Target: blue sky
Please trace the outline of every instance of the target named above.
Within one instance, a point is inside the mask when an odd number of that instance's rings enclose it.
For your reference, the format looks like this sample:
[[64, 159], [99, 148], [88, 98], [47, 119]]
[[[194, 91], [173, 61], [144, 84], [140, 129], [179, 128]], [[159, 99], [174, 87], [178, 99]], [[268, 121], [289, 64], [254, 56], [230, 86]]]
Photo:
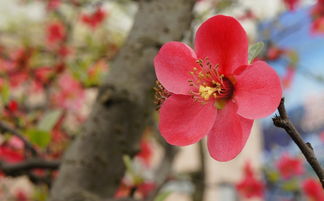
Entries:
[[[298, 69], [297, 74], [290, 89], [285, 92], [286, 101], [286, 105], [288, 109], [302, 103], [307, 98], [319, 94], [324, 94], [324, 82], [321, 83], [306, 75], [304, 72], [311, 72], [312, 74], [321, 75], [324, 77], [324, 35], [318, 35], [316, 36], [310, 33], [311, 19], [309, 14], [311, 7], [305, 7], [307, 8], [302, 8], [294, 12], [286, 12], [280, 16], [277, 23], [271, 22], [266, 22], [260, 26], [261, 31], [264, 28], [270, 30], [270, 36], [272, 41], [276, 44], [281, 47], [292, 49], [298, 52], [300, 60], [297, 67]], [[281, 74], [284, 72], [284, 68], [287, 64], [287, 59], [281, 59], [278, 61], [269, 63]]]

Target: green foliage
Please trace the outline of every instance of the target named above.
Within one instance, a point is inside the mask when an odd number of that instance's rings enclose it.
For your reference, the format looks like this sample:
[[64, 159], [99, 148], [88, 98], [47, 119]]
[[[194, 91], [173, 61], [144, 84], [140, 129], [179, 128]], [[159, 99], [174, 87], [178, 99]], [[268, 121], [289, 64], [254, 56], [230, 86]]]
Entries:
[[282, 189], [286, 191], [294, 191], [298, 190], [299, 186], [299, 185], [296, 179], [292, 179], [294, 180], [290, 180], [286, 182], [282, 185]]
[[34, 190], [33, 197], [32, 195], [32, 200], [39, 201], [46, 201], [48, 197], [48, 188], [47, 188], [44, 186], [37, 186]]
[[0, 91], [0, 99], [3, 104], [7, 104], [9, 100], [10, 96], [10, 89], [8, 85], [6, 84], [5, 84], [1, 86]]
[[69, 68], [71, 71], [73, 75], [73, 77], [82, 83], [86, 83], [88, 79], [87, 71], [89, 67], [92, 64], [93, 60], [92, 58], [88, 56], [84, 56], [82, 59], [74, 61], [76, 62], [72, 64], [74, 65], [70, 65]]
[[299, 56], [297, 52], [293, 50], [289, 50], [291, 51], [288, 51], [287, 55], [290, 61], [290, 65], [293, 66], [297, 66], [297, 65], [299, 61]]
[[38, 123], [36, 128], [32, 128], [27, 130], [27, 135], [32, 144], [36, 145], [42, 148], [45, 148], [50, 143], [51, 139], [51, 132], [57, 122], [61, 116], [62, 114], [62, 110], [51, 110], [53, 111], [46, 112], [42, 118]]
[[270, 181], [274, 183], [279, 181], [280, 177], [279, 173], [275, 171], [271, 170], [267, 170], [266, 173], [267, 177], [269, 180]]
[[142, 183], [143, 182], [143, 178], [140, 177], [136, 172], [133, 166], [131, 158], [127, 155], [124, 155], [123, 158], [124, 163], [126, 167], [127, 173], [132, 177], [134, 185], [138, 185]]
[[44, 148], [49, 144], [51, 140], [51, 136], [49, 131], [40, 130], [38, 129], [28, 129], [26, 132], [29, 139], [31, 143], [38, 146], [42, 148]]
[[259, 42], [255, 43], [249, 46], [248, 53], [249, 51], [248, 55], [248, 59], [250, 65], [254, 59], [260, 54], [264, 46], [264, 43], [262, 42]]
[[165, 192], [163, 192], [158, 195], [154, 200], [155, 201], [163, 201], [172, 193], [168, 191]]
[[62, 114], [62, 110], [51, 110], [53, 111], [46, 112], [42, 118], [39, 122], [37, 126], [37, 129], [43, 131], [47, 131], [47, 132], [51, 131]]

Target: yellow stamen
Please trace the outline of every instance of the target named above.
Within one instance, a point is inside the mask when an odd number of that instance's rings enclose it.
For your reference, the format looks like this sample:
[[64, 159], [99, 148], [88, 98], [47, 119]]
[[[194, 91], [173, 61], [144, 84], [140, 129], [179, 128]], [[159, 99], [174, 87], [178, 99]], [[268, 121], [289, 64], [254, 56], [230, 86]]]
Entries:
[[217, 88], [215, 88], [207, 86], [200, 85], [199, 89], [199, 93], [202, 98], [207, 101], [212, 94], [217, 91]]

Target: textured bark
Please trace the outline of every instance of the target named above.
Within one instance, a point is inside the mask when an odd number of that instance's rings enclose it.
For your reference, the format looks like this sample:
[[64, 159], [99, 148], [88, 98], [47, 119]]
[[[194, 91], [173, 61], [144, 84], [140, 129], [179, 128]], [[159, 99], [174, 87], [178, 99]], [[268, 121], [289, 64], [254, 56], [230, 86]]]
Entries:
[[94, 201], [107, 199], [112, 197], [118, 187], [125, 172], [125, 167], [122, 159], [123, 155], [133, 156], [138, 150], [138, 143], [144, 128], [151, 116], [153, 110], [152, 99], [152, 87], [155, 80], [152, 61], [158, 50], [163, 43], [173, 40], [180, 40], [184, 32], [189, 27], [191, 20], [191, 11], [195, 0], [142, 0], [139, 4], [139, 8], [133, 28], [123, 47], [112, 64], [112, 68], [104, 84], [101, 88], [88, 120], [84, 126], [83, 131], [72, 144], [64, 157], [60, 172], [51, 192], [51, 201]]

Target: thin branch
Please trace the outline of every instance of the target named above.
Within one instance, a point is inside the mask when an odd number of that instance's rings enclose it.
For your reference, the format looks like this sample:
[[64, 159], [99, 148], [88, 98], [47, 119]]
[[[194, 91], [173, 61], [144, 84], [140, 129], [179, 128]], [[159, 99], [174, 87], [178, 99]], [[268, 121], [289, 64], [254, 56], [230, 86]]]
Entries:
[[198, 144], [199, 148], [200, 166], [199, 170], [195, 171], [193, 177], [193, 182], [195, 186], [195, 191], [193, 195], [193, 200], [195, 201], [199, 201], [204, 200], [205, 188], [206, 170], [205, 151], [203, 143], [203, 141], [200, 141]]
[[35, 184], [45, 184], [50, 188], [52, 184], [52, 180], [53, 180], [51, 176], [52, 175], [39, 176], [31, 172], [29, 172], [26, 174], [30, 181]]
[[314, 151], [310, 143], [309, 142], [305, 143], [302, 138], [300, 134], [289, 119], [284, 104], [284, 98], [282, 98], [279, 107], [278, 105], [279, 116], [276, 115], [273, 119], [273, 124], [277, 127], [283, 128], [296, 144], [299, 148], [305, 157], [306, 159], [313, 169], [318, 177], [322, 185], [322, 186], [324, 190], [324, 171], [315, 155]]
[[157, 187], [151, 192], [150, 193], [145, 200], [146, 201], [153, 201], [160, 192], [161, 190], [168, 181], [170, 175], [172, 171], [172, 165], [175, 157], [177, 153], [177, 148], [164, 142], [162, 145], [163, 145], [164, 149], [164, 156], [160, 162], [160, 163], [156, 171], [155, 170], [157, 176], [156, 177], [156, 181]]
[[0, 122], [0, 132], [7, 132], [19, 138], [23, 142], [25, 146], [31, 153], [34, 156], [38, 155], [38, 153], [36, 149], [34, 147], [24, 136], [24, 135], [17, 130], [12, 127], [6, 123], [1, 121]]
[[19, 176], [25, 174], [29, 171], [35, 169], [41, 169], [56, 170], [58, 169], [60, 165], [60, 161], [57, 160], [49, 161], [43, 159], [37, 158], [31, 158], [33, 159], [28, 159], [20, 163], [10, 164], [6, 163], [2, 161], [0, 163], [0, 169], [5, 175], [12, 176]]

